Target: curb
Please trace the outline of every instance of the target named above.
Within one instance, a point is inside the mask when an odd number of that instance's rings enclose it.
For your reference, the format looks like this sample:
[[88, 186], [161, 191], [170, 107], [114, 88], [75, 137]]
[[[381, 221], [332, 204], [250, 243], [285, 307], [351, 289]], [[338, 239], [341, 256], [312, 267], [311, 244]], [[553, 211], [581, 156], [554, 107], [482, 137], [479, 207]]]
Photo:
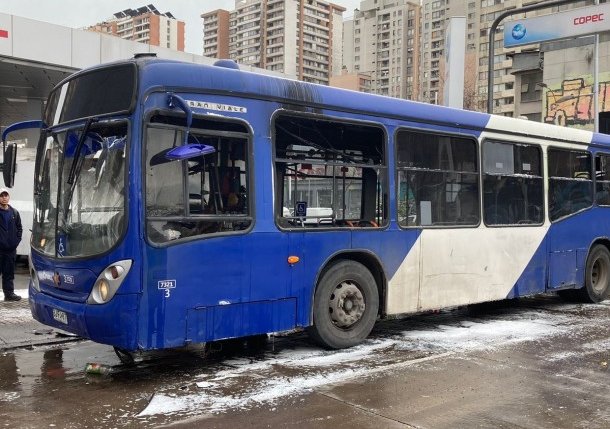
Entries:
[[20, 344], [9, 344], [5, 346], [0, 346], [0, 353], [14, 350], [27, 349], [33, 349], [34, 347], [38, 347], [52, 345], [69, 343], [82, 341], [86, 341], [86, 339], [79, 337], [74, 338], [50, 339], [35, 342]]

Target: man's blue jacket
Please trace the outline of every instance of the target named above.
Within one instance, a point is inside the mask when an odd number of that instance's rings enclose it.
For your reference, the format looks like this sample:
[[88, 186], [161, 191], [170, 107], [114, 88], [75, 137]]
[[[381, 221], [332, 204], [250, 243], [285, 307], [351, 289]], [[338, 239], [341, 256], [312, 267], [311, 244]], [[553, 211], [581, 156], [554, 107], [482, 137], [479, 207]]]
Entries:
[[19, 213], [18, 211], [9, 205], [8, 210], [12, 213], [9, 217], [8, 226], [5, 221], [5, 217], [0, 215], [0, 253], [11, 253], [15, 251], [22, 238], [22, 225]]

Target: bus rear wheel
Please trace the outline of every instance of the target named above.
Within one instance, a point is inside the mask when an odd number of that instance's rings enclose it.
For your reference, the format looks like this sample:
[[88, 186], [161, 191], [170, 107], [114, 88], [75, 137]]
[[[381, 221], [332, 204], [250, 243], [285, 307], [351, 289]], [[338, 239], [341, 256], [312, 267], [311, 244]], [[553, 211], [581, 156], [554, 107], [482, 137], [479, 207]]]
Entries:
[[314, 298], [313, 311], [313, 324], [308, 330], [309, 335], [322, 346], [333, 349], [339, 349], [353, 346], [361, 342], [369, 335], [376, 321], [379, 305], [379, 295], [374, 277], [366, 267], [356, 261], [340, 261], [329, 268], [322, 276], [317, 286]]
[[580, 298], [586, 302], [597, 303], [607, 299], [610, 291], [610, 252], [605, 245], [595, 245], [591, 250], [587, 259], [585, 274], [585, 287], [579, 290]]

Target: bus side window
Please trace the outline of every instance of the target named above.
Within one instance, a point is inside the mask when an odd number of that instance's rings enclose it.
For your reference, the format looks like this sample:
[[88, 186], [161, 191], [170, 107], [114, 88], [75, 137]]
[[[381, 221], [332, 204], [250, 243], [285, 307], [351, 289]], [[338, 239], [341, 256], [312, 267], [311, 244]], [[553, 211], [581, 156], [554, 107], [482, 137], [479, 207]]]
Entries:
[[423, 226], [448, 226], [452, 225], [475, 226], [479, 224], [480, 218], [479, 187], [477, 149], [477, 140], [468, 138], [400, 129], [396, 136], [397, 156], [397, 163], [399, 183], [397, 187], [398, 222], [402, 227]]
[[385, 148], [385, 137], [382, 129], [377, 126], [302, 115], [280, 115], [274, 121], [275, 171], [275, 217], [277, 225], [284, 229], [300, 228], [379, 227], [385, 223], [387, 215], [385, 206], [387, 173], [384, 154]]
[[592, 167], [591, 154], [585, 151], [563, 150], [550, 147], [548, 151], [549, 175], [549, 218], [553, 221], [575, 213], [592, 205], [593, 199], [593, 184], [591, 172]]
[[604, 154], [597, 154], [596, 159], [596, 203], [601, 206], [610, 206], [610, 173], [609, 169], [610, 165], [610, 155]]
[[506, 225], [534, 225], [543, 223], [543, 198], [542, 153], [540, 147], [534, 145], [517, 143], [494, 141], [487, 140], [483, 145], [483, 159], [484, 179], [483, 184], [484, 198], [484, 220], [487, 225], [495, 226]]
[[[182, 123], [180, 118], [154, 117], [147, 131], [146, 147], [147, 151], [146, 200], [147, 214], [147, 235], [152, 242], [163, 243], [180, 239], [219, 233], [228, 233], [246, 230], [252, 223], [248, 201], [248, 191], [249, 175], [247, 155], [249, 142], [246, 128], [241, 125], [205, 119], [194, 119], [187, 143], [211, 146], [214, 151], [179, 161], [173, 161], [163, 156], [166, 152], [184, 141], [183, 130], [179, 127]], [[154, 123], [156, 118], [163, 126]]]

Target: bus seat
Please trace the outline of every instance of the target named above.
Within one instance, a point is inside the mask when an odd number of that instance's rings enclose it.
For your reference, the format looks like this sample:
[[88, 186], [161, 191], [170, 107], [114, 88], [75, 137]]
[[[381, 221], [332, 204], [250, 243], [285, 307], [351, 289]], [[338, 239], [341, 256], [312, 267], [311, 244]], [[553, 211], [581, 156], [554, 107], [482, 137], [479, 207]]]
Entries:
[[469, 187], [464, 187], [457, 193], [458, 217], [458, 222], [463, 223], [470, 223], [478, 221], [478, 209], [479, 205], [476, 197], [477, 193], [472, 192]]
[[508, 178], [502, 187], [498, 190], [497, 205], [503, 209], [501, 210], [505, 213], [506, 217], [502, 223], [507, 224], [516, 224], [524, 220], [526, 216], [525, 203], [523, 193], [520, 184], [512, 178]]

